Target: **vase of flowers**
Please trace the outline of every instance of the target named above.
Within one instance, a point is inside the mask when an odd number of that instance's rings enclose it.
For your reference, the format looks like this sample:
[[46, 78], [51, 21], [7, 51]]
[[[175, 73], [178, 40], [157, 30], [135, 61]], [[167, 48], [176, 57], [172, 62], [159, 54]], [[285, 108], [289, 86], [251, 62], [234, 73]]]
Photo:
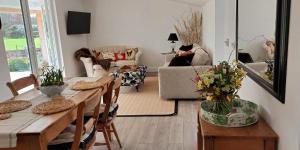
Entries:
[[201, 117], [205, 120], [211, 123], [222, 126], [228, 127], [232, 127], [243, 126], [256, 122], [258, 118], [257, 113], [257, 105], [253, 103], [248, 101], [240, 100], [237, 93], [241, 86], [242, 81], [246, 75], [244, 70], [238, 66], [237, 61], [230, 64], [226, 61], [222, 61], [219, 64], [212, 67], [204, 73], [200, 73], [195, 70], [196, 73], [195, 82], [197, 88], [201, 93], [201, 95], [206, 97], [207, 100], [201, 103]]
[[49, 97], [54, 97], [52, 96], [60, 95], [61, 93], [64, 89], [65, 88], [63, 78], [62, 71], [59, 69], [55, 69], [55, 68], [51, 66], [46, 66], [48, 67], [43, 67], [41, 76], [41, 83], [40, 88], [41, 92]]

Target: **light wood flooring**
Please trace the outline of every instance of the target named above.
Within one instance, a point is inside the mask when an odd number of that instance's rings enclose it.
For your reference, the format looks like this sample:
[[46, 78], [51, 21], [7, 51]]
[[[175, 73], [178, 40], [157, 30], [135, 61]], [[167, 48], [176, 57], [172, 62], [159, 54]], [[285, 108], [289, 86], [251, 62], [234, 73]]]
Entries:
[[[123, 146], [122, 150], [197, 150], [197, 118], [196, 109], [197, 101], [179, 101], [178, 113], [176, 116], [164, 117], [120, 117], [116, 119], [115, 123]], [[112, 146], [113, 150], [120, 150], [115, 137], [113, 139]], [[97, 142], [105, 141], [104, 140], [102, 133], [97, 133]], [[93, 150], [107, 150], [106, 146], [98, 146], [93, 148]]]

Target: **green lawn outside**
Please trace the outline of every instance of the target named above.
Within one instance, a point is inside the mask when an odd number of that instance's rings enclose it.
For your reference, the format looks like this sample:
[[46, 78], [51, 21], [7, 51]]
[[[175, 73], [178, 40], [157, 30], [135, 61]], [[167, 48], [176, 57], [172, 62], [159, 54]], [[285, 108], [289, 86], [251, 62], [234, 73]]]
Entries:
[[[23, 39], [4, 39], [5, 50], [8, 51], [24, 50], [27, 46], [27, 42], [25, 38], [21, 38]], [[38, 38], [36, 38], [34, 39], [35, 43], [35, 47], [37, 48], [41, 48], [41, 46], [40, 39]]]

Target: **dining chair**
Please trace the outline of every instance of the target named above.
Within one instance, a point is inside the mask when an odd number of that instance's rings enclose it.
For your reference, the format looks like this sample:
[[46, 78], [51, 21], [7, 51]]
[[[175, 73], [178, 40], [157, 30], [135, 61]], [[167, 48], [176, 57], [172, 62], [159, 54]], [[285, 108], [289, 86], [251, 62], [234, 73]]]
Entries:
[[22, 88], [23, 89], [32, 85], [34, 85], [34, 89], [35, 88], [37, 89], [39, 85], [38, 82], [37, 77], [36, 79], [35, 75], [31, 74], [29, 76], [21, 78], [11, 82], [7, 82], [7, 85], [11, 91], [14, 97], [15, 96], [19, 95], [19, 94], [18, 90], [19, 92]]
[[[100, 90], [88, 99], [85, 101], [80, 103], [77, 110], [77, 118], [74, 126], [72, 123], [69, 127], [68, 127], [58, 136], [52, 141], [50, 142], [48, 146], [48, 150], [64, 150], [68, 149], [75, 150], [83, 149], [84, 150], [90, 150], [95, 143], [96, 139], [96, 126], [98, 121], [98, 117], [100, 110], [100, 104], [102, 93], [103, 88]], [[93, 109], [93, 113], [92, 117], [88, 118], [87, 121], [84, 115], [88, 106], [94, 106]]]
[[101, 104], [100, 110], [102, 106], [102, 108], [104, 111], [103, 113], [99, 115], [99, 119], [97, 124], [96, 127], [97, 131], [103, 133], [105, 139], [105, 143], [97, 143], [94, 145], [107, 145], [108, 150], [111, 150], [111, 146], [110, 141], [112, 140], [111, 135], [113, 132], [121, 149], [122, 147], [116, 128], [114, 124], [114, 121], [117, 116], [117, 112], [119, 105], [118, 107], [117, 100], [118, 100], [121, 83], [122, 78], [116, 78], [108, 87], [108, 89], [105, 95], [104, 96], [104, 104]]

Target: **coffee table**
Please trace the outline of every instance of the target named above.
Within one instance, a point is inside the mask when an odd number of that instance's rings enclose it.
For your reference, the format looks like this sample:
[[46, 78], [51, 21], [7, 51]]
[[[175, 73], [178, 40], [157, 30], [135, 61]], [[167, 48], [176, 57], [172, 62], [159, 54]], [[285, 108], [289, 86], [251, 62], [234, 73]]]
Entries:
[[[122, 77], [122, 81], [121, 86], [128, 86], [135, 87], [138, 93], [139, 89], [139, 86], [144, 83], [144, 78], [145, 80], [146, 74], [147, 66], [143, 65], [141, 65], [136, 68], [135, 66], [135, 69], [119, 69], [123, 67], [121, 67], [115, 71], [114, 71], [112, 75], [117, 78], [118, 77]], [[128, 67], [130, 67], [129, 65]]]

